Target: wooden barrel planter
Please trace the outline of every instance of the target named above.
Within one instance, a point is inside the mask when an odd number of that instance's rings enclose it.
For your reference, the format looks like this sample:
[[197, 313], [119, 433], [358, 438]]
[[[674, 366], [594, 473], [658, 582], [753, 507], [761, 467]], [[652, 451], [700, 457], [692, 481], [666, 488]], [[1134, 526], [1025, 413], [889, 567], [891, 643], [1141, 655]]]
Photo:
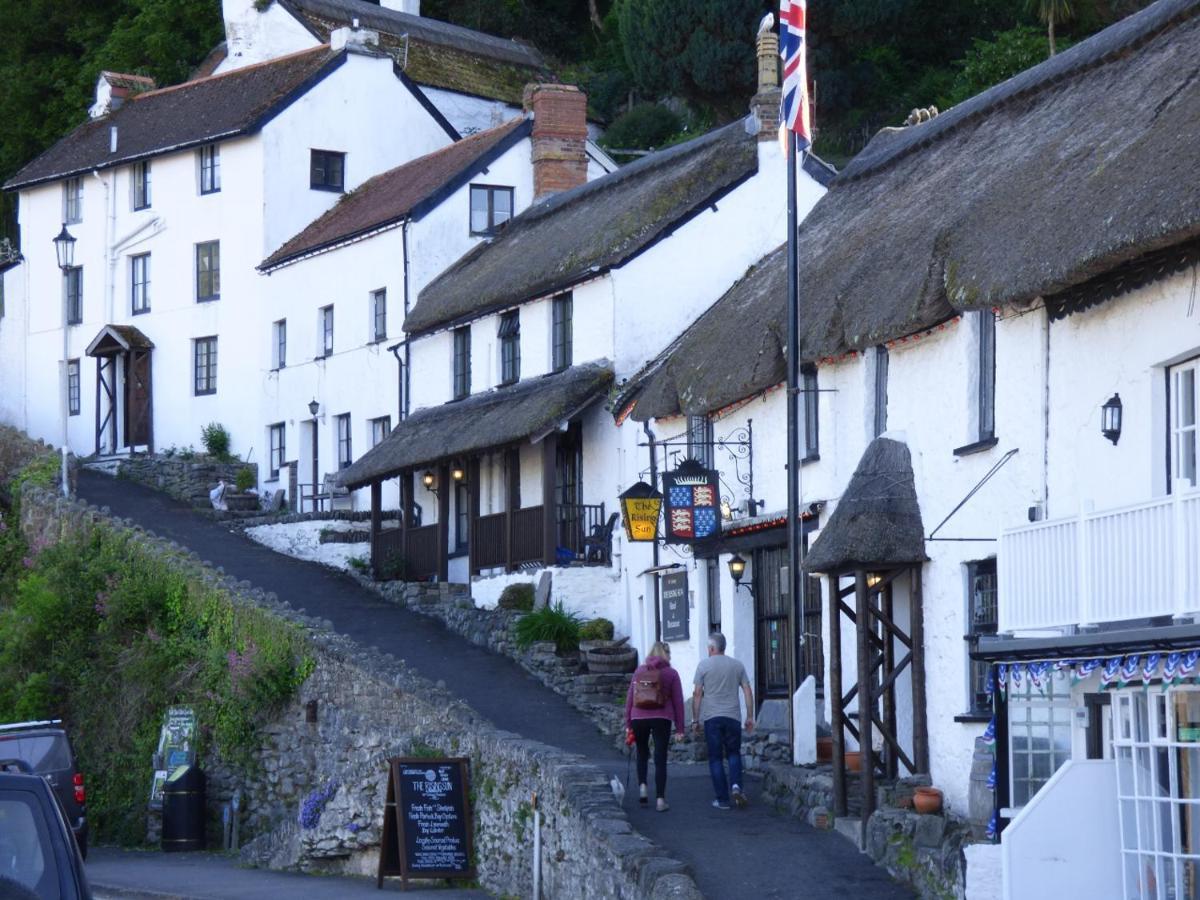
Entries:
[[610, 646], [593, 648], [586, 651], [586, 660], [588, 671], [594, 674], [605, 674], [633, 672], [637, 667], [637, 653], [635, 649], [624, 646]]

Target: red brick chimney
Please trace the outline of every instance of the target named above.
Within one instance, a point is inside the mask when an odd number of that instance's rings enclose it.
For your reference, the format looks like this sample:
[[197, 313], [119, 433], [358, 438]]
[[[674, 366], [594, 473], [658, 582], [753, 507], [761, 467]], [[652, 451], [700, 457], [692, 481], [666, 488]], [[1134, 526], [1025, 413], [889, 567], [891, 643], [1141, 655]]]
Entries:
[[585, 144], [587, 138], [586, 95], [576, 86], [557, 84], [532, 84], [526, 86], [524, 93], [524, 107], [533, 114], [532, 143], [535, 199], [584, 184], [587, 179], [587, 160]]

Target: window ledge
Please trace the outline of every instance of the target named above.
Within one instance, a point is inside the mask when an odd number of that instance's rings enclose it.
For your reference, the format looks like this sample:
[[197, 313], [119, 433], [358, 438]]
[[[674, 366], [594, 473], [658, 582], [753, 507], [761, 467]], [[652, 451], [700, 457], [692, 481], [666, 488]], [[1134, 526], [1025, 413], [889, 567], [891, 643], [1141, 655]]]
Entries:
[[958, 723], [977, 724], [986, 724], [990, 722], [992, 717], [991, 714], [975, 713], [965, 713], [953, 716], [953, 720]]
[[990, 449], [994, 447], [998, 444], [998, 438], [994, 436], [989, 438], [977, 441], [967, 445], [962, 446], [953, 450], [953, 455], [960, 457], [982, 452]]
[[801, 459], [801, 466], [803, 466], [820, 461], [820, 457], [819, 453], [813, 453]]

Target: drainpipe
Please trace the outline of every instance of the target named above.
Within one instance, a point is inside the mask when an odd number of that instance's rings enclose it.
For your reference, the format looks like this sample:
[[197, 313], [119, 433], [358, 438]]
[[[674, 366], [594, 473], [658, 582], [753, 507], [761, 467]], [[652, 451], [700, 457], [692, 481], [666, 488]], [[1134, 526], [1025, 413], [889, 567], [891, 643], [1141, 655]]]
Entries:
[[398, 367], [397, 373], [398, 381], [398, 411], [397, 422], [402, 421], [404, 416], [406, 393], [406, 380], [407, 376], [405, 359], [401, 357], [399, 350], [403, 347], [407, 355], [407, 341], [402, 341], [388, 348], [396, 360]]
[[[403, 297], [405, 322], [408, 316], [410, 307], [410, 268], [409, 245], [409, 232], [410, 220], [406, 219], [402, 228], [403, 246]], [[411, 351], [407, 337], [404, 341], [404, 353], [402, 391], [402, 399], [400, 413], [400, 420], [406, 419], [410, 409], [411, 367]]]
[[116, 255], [112, 252], [115, 239], [115, 196], [109, 180], [103, 177], [98, 170], [93, 170], [92, 175], [104, 187], [106, 216], [104, 245], [106, 281], [105, 286], [106, 309], [105, 317], [106, 323], [114, 320], [114, 307], [115, 275]]
[[[643, 424], [643, 429], [648, 439], [650, 458], [650, 470], [651, 486], [657, 489], [658, 481], [656, 449], [656, 440], [647, 419]], [[653, 594], [655, 633], [655, 642], [660, 641], [662, 630], [661, 623], [659, 574], [656, 572], [653, 576]], [[659, 546], [657, 539], [652, 542], [652, 565], [656, 570], [660, 565]]]

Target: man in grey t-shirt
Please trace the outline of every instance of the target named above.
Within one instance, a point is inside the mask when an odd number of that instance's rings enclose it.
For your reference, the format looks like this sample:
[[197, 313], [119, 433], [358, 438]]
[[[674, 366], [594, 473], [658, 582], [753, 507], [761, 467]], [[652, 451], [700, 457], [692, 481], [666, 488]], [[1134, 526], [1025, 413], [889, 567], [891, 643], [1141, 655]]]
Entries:
[[[752, 689], [744, 666], [740, 661], [725, 655], [726, 639], [720, 632], [714, 632], [708, 638], [708, 657], [697, 666], [694, 677], [694, 692], [692, 701], [693, 729], [699, 731], [702, 722], [707, 746], [710, 772], [716, 796], [713, 806], [719, 809], [729, 809], [731, 800], [738, 807], [744, 807], [747, 801], [741, 787], [742, 767], [740, 752], [742, 728], [739, 689], [744, 693], [746, 708], [745, 729], [749, 733], [754, 727]], [[729, 768], [728, 781], [723, 760], [728, 759]]]

